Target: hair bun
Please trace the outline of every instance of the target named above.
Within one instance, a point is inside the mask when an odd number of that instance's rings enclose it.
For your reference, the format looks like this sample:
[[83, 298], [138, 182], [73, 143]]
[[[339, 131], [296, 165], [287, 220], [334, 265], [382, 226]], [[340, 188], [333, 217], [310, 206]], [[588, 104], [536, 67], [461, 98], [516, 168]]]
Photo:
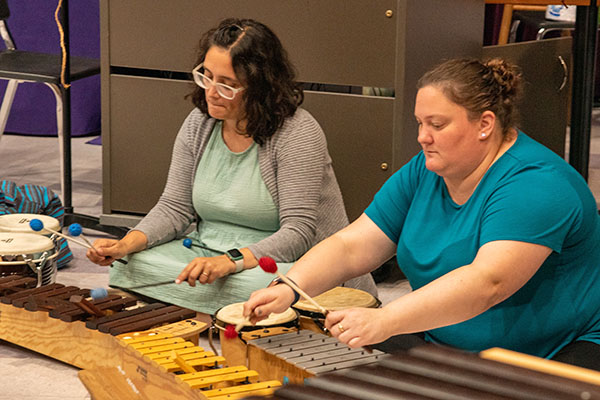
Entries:
[[522, 76], [519, 67], [514, 64], [510, 63], [498, 58], [487, 60], [484, 64], [490, 71], [493, 75], [493, 78], [500, 87], [504, 98], [515, 98], [519, 97], [520, 93]]

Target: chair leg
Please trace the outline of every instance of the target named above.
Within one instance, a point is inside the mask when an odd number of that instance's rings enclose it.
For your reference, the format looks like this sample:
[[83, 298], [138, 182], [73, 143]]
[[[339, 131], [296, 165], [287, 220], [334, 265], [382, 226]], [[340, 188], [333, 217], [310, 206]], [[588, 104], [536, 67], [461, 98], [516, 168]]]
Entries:
[[512, 23], [509, 35], [508, 42], [506, 43], [513, 43], [517, 42], [517, 35], [521, 20], [516, 20]]
[[59, 143], [60, 163], [60, 171], [61, 193], [61, 198], [64, 204], [66, 197], [65, 170], [65, 164], [64, 151], [65, 153], [63, 138], [64, 134], [63, 115], [64, 111], [62, 93], [58, 85], [47, 83], [45, 84], [50, 87], [54, 94], [56, 99], [56, 110], [57, 130], [57, 134]]
[[16, 92], [19, 82], [18, 80], [9, 80], [6, 88], [5, 93], [0, 110], [0, 139], [5, 130], [8, 118]]
[[509, 35], [513, 12], [513, 5], [503, 5], [503, 9], [500, 32], [499, 31], [498, 45], [507, 44]]

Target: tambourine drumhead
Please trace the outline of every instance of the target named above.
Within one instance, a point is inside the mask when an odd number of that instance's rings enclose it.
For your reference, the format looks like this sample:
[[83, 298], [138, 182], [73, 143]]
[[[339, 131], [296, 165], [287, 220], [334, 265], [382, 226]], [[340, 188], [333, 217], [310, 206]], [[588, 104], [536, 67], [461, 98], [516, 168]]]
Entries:
[[18, 213], [14, 214], [0, 215], [0, 232], [9, 232], [32, 233], [51, 233], [44, 230], [37, 232], [31, 229], [29, 224], [32, 219], [38, 219], [43, 222], [44, 227], [57, 231], [61, 229], [59, 221], [55, 218], [45, 215]]
[[[252, 325], [244, 320], [243, 313], [243, 302], [239, 303], [235, 303], [221, 308], [215, 315], [216, 320], [217, 323], [234, 325], [241, 324], [244, 326], [250, 326]], [[289, 308], [282, 313], [272, 314], [266, 319], [259, 322], [257, 326], [261, 327], [281, 325], [295, 320], [298, 318], [297, 314], [293, 309]]]
[[30, 233], [22, 233], [0, 232], [0, 256], [4, 256], [15, 255], [19, 256], [25, 254], [33, 254], [40, 253], [54, 249], [54, 242], [47, 237], [42, 235]]
[[[328, 310], [333, 311], [357, 307], [373, 308], [378, 307], [380, 303], [379, 300], [370, 294], [364, 291], [352, 288], [342, 287], [336, 287], [318, 296], [314, 297], [315, 301], [324, 308]], [[297, 302], [293, 307], [301, 312], [305, 311], [312, 313], [320, 313], [320, 311], [311, 303], [303, 299]]]

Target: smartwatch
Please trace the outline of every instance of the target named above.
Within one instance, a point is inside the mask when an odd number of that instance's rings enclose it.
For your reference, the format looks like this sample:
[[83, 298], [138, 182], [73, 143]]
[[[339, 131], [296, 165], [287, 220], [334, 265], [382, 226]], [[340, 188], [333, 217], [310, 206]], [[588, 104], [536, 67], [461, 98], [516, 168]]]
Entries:
[[243, 269], [244, 263], [243, 258], [243, 254], [237, 249], [232, 249], [227, 251], [226, 250], [225, 254], [230, 260], [234, 262], [235, 266], [235, 273], [241, 272]]

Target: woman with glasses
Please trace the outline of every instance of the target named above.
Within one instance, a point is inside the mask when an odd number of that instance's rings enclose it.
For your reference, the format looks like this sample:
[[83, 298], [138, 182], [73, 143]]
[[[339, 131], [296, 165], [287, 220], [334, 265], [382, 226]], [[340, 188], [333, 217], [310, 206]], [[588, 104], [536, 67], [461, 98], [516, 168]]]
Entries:
[[[246, 300], [252, 291], [268, 285], [273, 277], [256, 267], [259, 258], [267, 255], [277, 260], [284, 272], [313, 245], [348, 224], [347, 218], [322, 129], [308, 112], [299, 107], [303, 100], [303, 93], [287, 55], [276, 35], [265, 25], [250, 19], [226, 19], [202, 36], [193, 78], [197, 86], [190, 97], [196, 107], [187, 117], [176, 138], [166, 187], [158, 203], [138, 225], [121, 240], [98, 239], [88, 254], [89, 259], [103, 266], [129, 255], [127, 264], [116, 262], [110, 270], [110, 285], [132, 291], [141, 295], [211, 314], [225, 305]], [[375, 294], [376, 288], [369, 273], [346, 284]], [[151, 285], [172, 279], [173, 284]], [[182, 238], [187, 234], [186, 247]]]
[[[316, 295], [330, 288], [334, 283], [371, 270], [394, 254], [413, 291], [378, 309], [352, 309], [329, 312], [325, 326], [341, 341], [355, 347], [371, 344], [390, 352], [430, 342], [472, 351], [498, 347], [600, 370], [600, 218], [594, 197], [582, 176], [563, 159], [516, 128], [516, 105], [522, 82], [518, 67], [499, 59], [485, 61], [467, 59], [446, 61], [424, 75], [419, 82], [414, 114], [419, 126], [417, 140], [423, 149], [385, 183], [363, 215], [347, 227], [319, 244], [301, 258], [288, 273], [289, 278], [310, 295]], [[294, 301], [294, 290], [287, 285], [280, 284], [255, 292], [245, 306], [243, 311], [255, 321], [286, 308]], [[315, 279], [323, 264], [329, 266], [328, 273]]]

